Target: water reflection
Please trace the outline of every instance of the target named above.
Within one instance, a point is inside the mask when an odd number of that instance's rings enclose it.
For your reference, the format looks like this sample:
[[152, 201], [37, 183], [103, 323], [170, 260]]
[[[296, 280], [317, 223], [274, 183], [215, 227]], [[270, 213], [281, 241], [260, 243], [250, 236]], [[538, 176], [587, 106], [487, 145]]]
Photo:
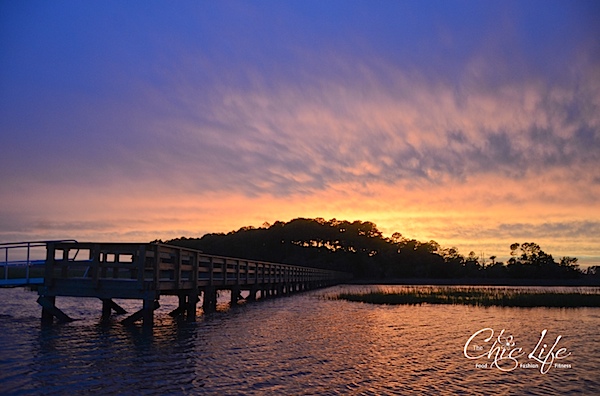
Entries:
[[[1, 290], [5, 298], [19, 300], [21, 309], [17, 312], [0, 311], [0, 379], [4, 393], [27, 394], [108, 393], [169, 394], [381, 394], [439, 393], [486, 394], [491, 392], [503, 394], [537, 394], [579, 392], [594, 393], [600, 390], [600, 384], [595, 374], [600, 367], [600, 346], [597, 341], [597, 329], [600, 322], [600, 310], [591, 308], [568, 309], [475, 307], [469, 306], [380, 306], [331, 300], [322, 297], [343, 289], [335, 288], [246, 305], [233, 310], [198, 317], [197, 323], [176, 320], [168, 316], [170, 302], [166, 298], [150, 333], [142, 327], [126, 327], [118, 324], [118, 318], [109, 323], [100, 323], [100, 306], [96, 301], [59, 299], [58, 303], [70, 312], [76, 311], [82, 318], [74, 323], [41, 327], [35, 295]], [[553, 336], [563, 335], [561, 342], [571, 353], [572, 369], [550, 370], [545, 376], [534, 370], [516, 370], [510, 373], [476, 369], [473, 363], [463, 356], [463, 347], [469, 336], [482, 327], [508, 330], [520, 345], [534, 345], [543, 328]], [[137, 308], [138, 302], [124, 302], [130, 312]]]

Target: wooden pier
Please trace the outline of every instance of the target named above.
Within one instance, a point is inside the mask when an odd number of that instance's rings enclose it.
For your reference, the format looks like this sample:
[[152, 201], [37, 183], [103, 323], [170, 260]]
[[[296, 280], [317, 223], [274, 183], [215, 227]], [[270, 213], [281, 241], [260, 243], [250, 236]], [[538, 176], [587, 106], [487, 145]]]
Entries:
[[141, 309], [124, 319], [123, 323], [130, 324], [142, 319], [144, 325], [152, 325], [154, 312], [158, 308], [161, 295], [178, 295], [179, 303], [177, 309], [171, 312], [171, 316], [184, 315], [188, 320], [195, 321], [197, 305], [202, 295], [202, 308], [205, 313], [216, 311], [217, 296], [218, 290], [231, 290], [231, 305], [237, 304], [243, 290], [248, 292], [247, 300], [251, 301], [260, 298], [288, 295], [292, 293], [336, 284], [348, 278], [348, 274], [334, 271], [204, 254], [200, 251], [163, 244], [145, 243], [104, 243], [48, 242], [45, 264], [44, 284], [38, 288], [38, 302], [42, 307], [42, 321], [51, 322], [56, 318], [60, 321], [72, 321], [70, 317], [56, 306], [56, 296], [91, 297], [102, 299], [102, 318], [108, 318], [113, 311], [122, 314], [126, 312], [112, 299], [137, 299], [143, 301]]

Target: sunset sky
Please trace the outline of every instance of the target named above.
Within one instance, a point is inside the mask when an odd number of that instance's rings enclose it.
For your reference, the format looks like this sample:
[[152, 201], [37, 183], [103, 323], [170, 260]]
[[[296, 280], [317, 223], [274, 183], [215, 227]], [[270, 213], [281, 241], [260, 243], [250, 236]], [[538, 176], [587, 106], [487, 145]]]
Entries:
[[470, 251], [507, 258], [512, 242], [535, 242], [556, 258], [575, 255], [583, 265], [600, 264], [600, 1], [258, 1], [128, 1], [4, 1], [0, 5], [0, 242], [68, 238], [84, 241], [146, 241], [221, 232], [301, 217], [373, 221], [387, 237], [397, 230], [406, 237], [458, 247], [465, 256]]

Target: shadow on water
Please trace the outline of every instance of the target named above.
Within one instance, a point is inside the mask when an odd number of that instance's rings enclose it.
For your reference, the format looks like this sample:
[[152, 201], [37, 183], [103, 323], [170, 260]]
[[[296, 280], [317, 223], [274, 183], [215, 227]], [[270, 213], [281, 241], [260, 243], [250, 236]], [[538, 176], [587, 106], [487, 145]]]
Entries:
[[158, 394], [187, 392], [203, 386], [202, 379], [207, 377], [198, 371], [203, 365], [203, 360], [207, 353], [202, 348], [209, 343], [198, 339], [204, 335], [198, 328], [198, 324], [180, 320], [169, 320], [164, 318], [161, 323], [152, 327], [146, 327], [141, 325], [125, 326], [116, 321], [100, 321], [96, 323], [84, 324], [78, 323], [45, 325], [38, 328], [36, 340], [33, 344], [29, 364], [31, 368], [26, 383], [19, 383], [19, 389], [44, 389], [45, 394], [85, 393], [89, 392], [120, 393], [128, 386], [136, 392]]

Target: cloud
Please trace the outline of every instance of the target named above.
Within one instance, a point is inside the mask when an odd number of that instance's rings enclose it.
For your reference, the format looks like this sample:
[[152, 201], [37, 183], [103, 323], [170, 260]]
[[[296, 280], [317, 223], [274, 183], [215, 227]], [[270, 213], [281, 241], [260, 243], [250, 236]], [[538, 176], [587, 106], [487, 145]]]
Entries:
[[[200, 196], [207, 192], [226, 194], [289, 196], [311, 194], [340, 185], [386, 185], [392, 188], [429, 190], [476, 183], [492, 178], [496, 183], [490, 187], [499, 200], [517, 203], [525, 197], [519, 190], [524, 190], [528, 200], [557, 200], [564, 203], [590, 202], [597, 188], [600, 136], [600, 87], [597, 81], [585, 80], [585, 89], [535, 81], [527, 84], [507, 84], [495, 93], [488, 92], [487, 87], [473, 85], [457, 99], [455, 87], [388, 67], [388, 74], [375, 73], [369, 65], [358, 63], [352, 70], [352, 79], [312, 80], [301, 87], [281, 81], [269, 84], [258, 76], [251, 91], [224, 87], [207, 92], [188, 81], [164, 90], [150, 85], [142, 96], [145, 104], [119, 108], [124, 104], [95, 106], [91, 120], [83, 104], [64, 126], [75, 128], [85, 122], [88, 126], [84, 133], [44, 138], [45, 146], [32, 148], [31, 156], [22, 151], [27, 146], [17, 145], [15, 152], [7, 152], [3, 188], [14, 190], [18, 186], [34, 186], [39, 190], [59, 188], [70, 196], [88, 190], [111, 197], [115, 190], [135, 191], [167, 189]], [[19, 162], [17, 156], [28, 157], [27, 162]]]
[[521, 222], [490, 224], [485, 227], [478, 225], [475, 227], [463, 226], [454, 228], [450, 227], [438, 230], [441, 238], [448, 240], [462, 240], [473, 239], [493, 241], [504, 241], [523, 242], [530, 241], [534, 242], [541, 241], [553, 241], [552, 243], [560, 242], [561, 244], [572, 243], [579, 246], [578, 241], [585, 239], [587, 244], [590, 240], [599, 239], [594, 237], [600, 229], [600, 222], [583, 220], [579, 221], [554, 221], [548, 222], [541, 219], [535, 223], [530, 221], [534, 219], [526, 219], [530, 222]]
[[[411, 79], [399, 71], [375, 81], [363, 67], [357, 67], [355, 78], [341, 81], [325, 81], [299, 88], [282, 84], [271, 88], [257, 80], [253, 91], [215, 91], [207, 108], [203, 109], [203, 120], [198, 120], [195, 110], [203, 98], [189, 93], [188, 98], [189, 120], [185, 112], [178, 113], [179, 119], [154, 129], [152, 137], [160, 143], [153, 151], [163, 150], [154, 158], [162, 164], [185, 162], [188, 173], [195, 168], [203, 183], [211, 183], [205, 176], [210, 173], [223, 184], [212, 183], [211, 188], [240, 189], [250, 194], [258, 188], [267, 188], [278, 195], [323, 188], [340, 181], [387, 181], [391, 183], [406, 179], [425, 180], [435, 183], [461, 180], [486, 173], [499, 173], [506, 177], [522, 177], [527, 173], [543, 173], [551, 169], [570, 167], [576, 172], [597, 165], [600, 124], [596, 116], [600, 107], [598, 83], [586, 80], [586, 86], [596, 86], [588, 90], [570, 89], [537, 83], [523, 84], [508, 84], [492, 94], [475, 87], [461, 100], [456, 100], [453, 86], [433, 84], [426, 79]], [[352, 82], [372, 79], [368, 88]], [[577, 107], [578, 117], [569, 116], [572, 107]], [[384, 81], [391, 81], [394, 89], [384, 86]], [[200, 92], [196, 87], [190, 87], [190, 92]]]
[[[91, 28], [78, 23], [61, 28], [60, 35], [79, 30], [100, 46], [92, 52], [108, 71], [100, 74], [90, 61], [88, 51], [72, 62], [83, 70], [73, 80], [92, 80], [109, 88], [84, 91], [57, 89], [36, 97], [21, 121], [14, 123], [9, 141], [15, 149], [2, 151], [2, 178], [16, 184], [13, 174], [43, 183], [49, 180], [87, 187], [167, 178], [179, 188], [197, 191], [234, 191], [253, 196], [264, 190], [277, 195], [308, 193], [342, 182], [380, 182], [392, 184], [411, 179], [414, 183], [455, 183], [489, 173], [518, 178], [560, 167], [568, 167], [577, 173], [598, 166], [600, 92], [597, 57], [576, 57], [591, 45], [582, 40], [585, 30], [549, 49], [541, 32], [551, 33], [553, 11], [535, 22], [537, 41], [525, 41], [519, 16], [527, 15], [528, 7], [473, 7], [480, 21], [443, 17], [443, 13], [427, 7], [397, 6], [369, 11], [389, 21], [412, 14], [416, 21], [404, 24], [375, 24], [362, 17], [361, 6], [344, 8], [337, 35], [326, 25], [327, 6], [304, 36], [288, 23], [309, 20], [310, 10], [300, 6], [278, 7], [279, 19], [271, 19], [260, 6], [238, 5], [210, 8], [222, 26], [210, 21], [205, 7], [188, 7], [188, 15], [167, 14], [179, 23], [172, 27], [149, 11], [136, 21], [137, 33], [114, 47], [107, 39], [120, 32], [136, 30], [116, 23], [114, 32], [103, 34], [100, 26], [111, 18], [103, 11], [96, 20], [85, 14]], [[541, 41], [551, 64], [565, 57], [574, 60], [571, 68], [555, 74], [536, 74], [539, 62], [523, 50]], [[153, 23], [171, 33], [160, 40], [146, 41], [143, 31]], [[250, 14], [261, 16], [265, 23], [264, 30], [256, 30], [246, 17]], [[432, 17], [437, 29], [430, 33], [416, 22]], [[355, 47], [344, 45], [344, 33], [358, 39]], [[575, 24], [562, 15], [559, 19], [566, 27]], [[507, 57], [506, 50], [515, 46], [521, 49]], [[109, 57], [112, 47], [124, 57]], [[424, 44], [422, 57], [413, 42]], [[141, 46], [151, 52], [126, 51]], [[68, 71], [58, 63], [57, 74]], [[19, 101], [21, 114], [27, 106]], [[357, 22], [366, 29], [354, 30]], [[567, 16], [581, 12], [569, 9]], [[570, 47], [578, 39], [577, 51]], [[150, 55], [151, 65], [142, 63]]]

